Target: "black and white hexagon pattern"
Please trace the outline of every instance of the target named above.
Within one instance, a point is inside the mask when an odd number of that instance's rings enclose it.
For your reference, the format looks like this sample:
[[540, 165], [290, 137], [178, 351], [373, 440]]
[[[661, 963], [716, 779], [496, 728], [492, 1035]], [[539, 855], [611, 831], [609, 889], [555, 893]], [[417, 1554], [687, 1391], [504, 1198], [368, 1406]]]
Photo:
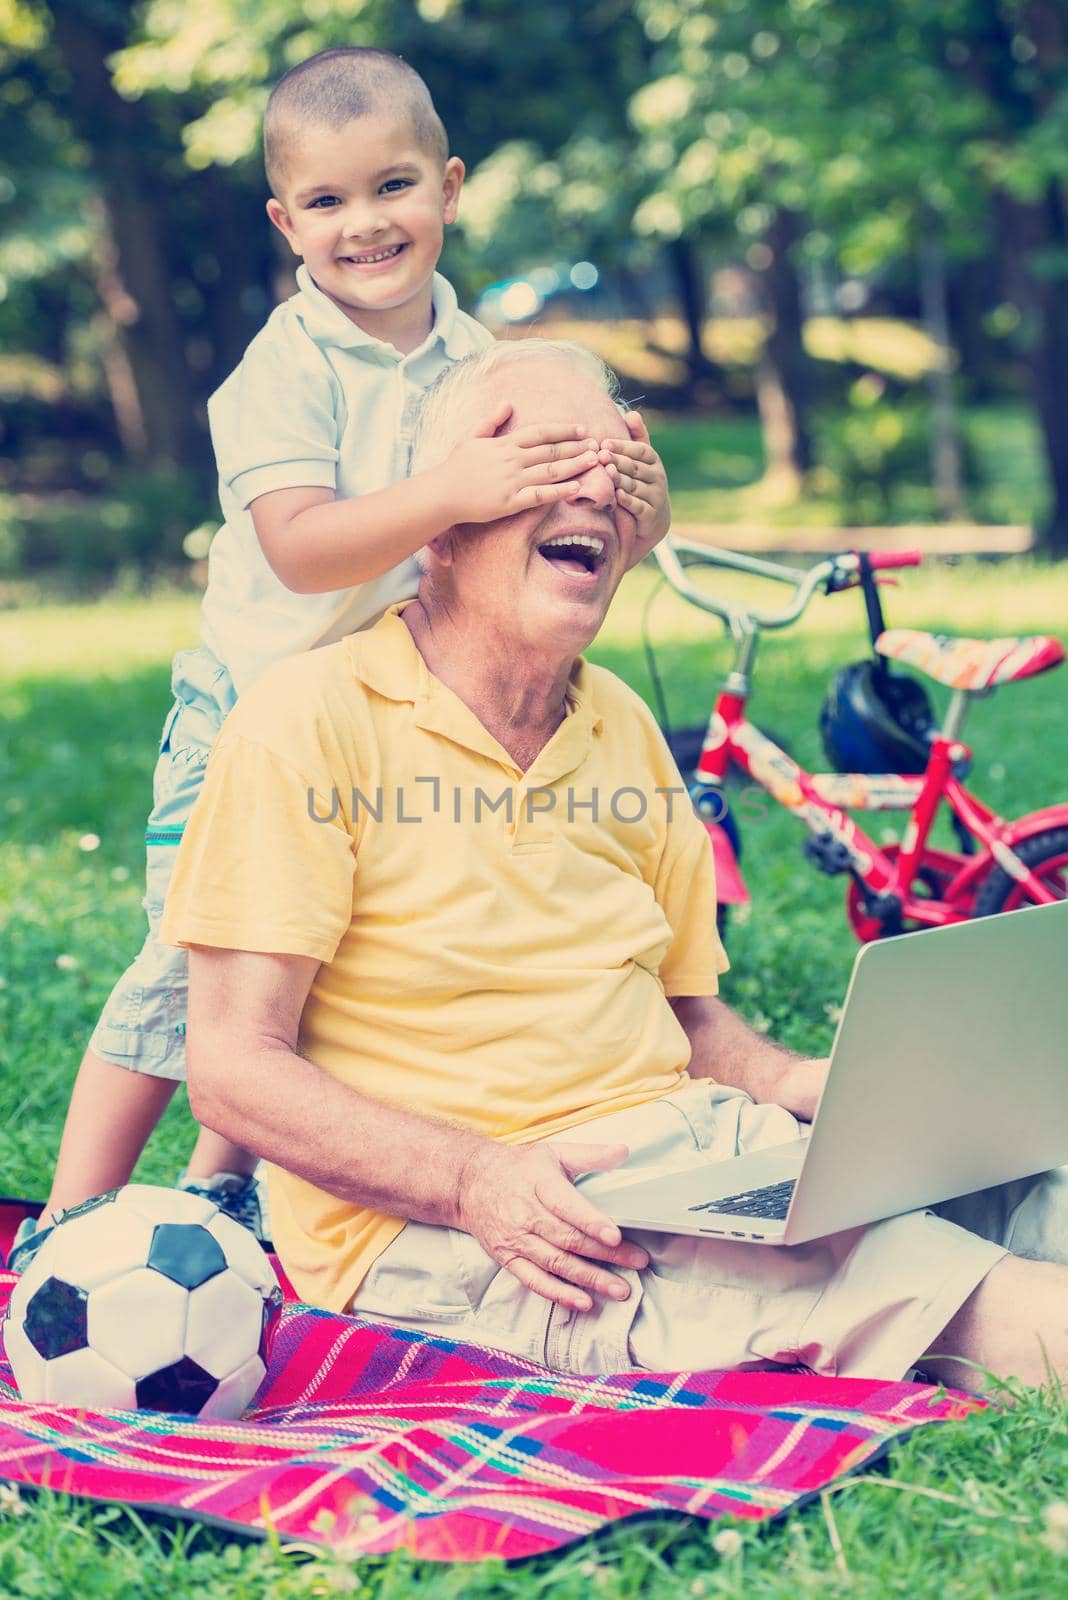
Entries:
[[222, 1418], [236, 1417], [249, 1405], [265, 1374], [269, 1346], [280, 1315], [282, 1295], [268, 1258], [253, 1235], [204, 1199], [182, 1191], [143, 1185], [129, 1185], [78, 1208], [57, 1225], [14, 1288], [4, 1326], [4, 1343], [23, 1399], [95, 1410], [147, 1408]]

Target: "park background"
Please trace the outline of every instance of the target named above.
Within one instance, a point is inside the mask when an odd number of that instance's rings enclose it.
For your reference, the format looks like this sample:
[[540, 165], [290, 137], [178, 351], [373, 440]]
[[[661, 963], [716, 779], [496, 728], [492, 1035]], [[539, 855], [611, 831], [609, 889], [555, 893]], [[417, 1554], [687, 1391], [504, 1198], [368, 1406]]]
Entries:
[[1003, 525], [980, 548], [1036, 543], [1047, 555], [1068, 555], [1068, 14], [1062, 0], [555, 0], [520, 8], [504, 0], [4, 0], [0, 7], [0, 579], [69, 577], [79, 585], [181, 570], [203, 556], [217, 513], [204, 403], [293, 281], [294, 257], [265, 219], [258, 127], [269, 86], [288, 66], [327, 45], [384, 45], [419, 64], [470, 177], [443, 264], [466, 303], [503, 331], [577, 331], [621, 370], [626, 395], [650, 408], [683, 525], [736, 525], [738, 540], [763, 541], [763, 529], [933, 523]]
[[[44, 1193], [76, 1061], [106, 992], [141, 937], [140, 843], [171, 652], [194, 643], [205, 554], [218, 519], [204, 402], [292, 282], [293, 262], [266, 221], [257, 129], [268, 86], [288, 65], [332, 43], [378, 44], [403, 53], [424, 72], [470, 178], [444, 263], [465, 302], [502, 333], [572, 333], [609, 359], [648, 415], [671, 477], [677, 526], [714, 542], [773, 551], [919, 543], [933, 559], [886, 596], [891, 622], [965, 633], [1066, 632], [1068, 580], [1068, 14], [1061, 0], [552, 0], [522, 8], [495, 0], [53, 0], [0, 0], [0, 1046], [0, 1189]], [[1054, 1596], [1068, 1585], [1068, 1409], [1051, 1394], [915, 1440], [893, 1453], [888, 1471], [733, 1547], [689, 1521], [642, 1523], [556, 1560], [507, 1571], [305, 1560], [62, 1501], [0, 1502], [0, 1594], [285, 1597], [351, 1592], [376, 1600], [407, 1593], [634, 1596]], [[793, 820], [773, 812], [746, 837], [753, 910], [733, 926], [726, 996], [754, 1023], [806, 1052], [826, 1049], [854, 951], [836, 881], [805, 864]], [[975, 789], [1006, 813], [1066, 798], [1068, 726], [1060, 674], [1000, 692], [974, 715]], [[762, 646], [753, 710], [809, 767], [823, 764], [815, 717], [830, 674], [865, 650], [861, 606], [848, 594], [814, 604], [802, 625]], [[727, 649], [698, 614], [661, 594], [650, 617], [672, 716], [686, 723], [705, 713]], [[629, 576], [593, 654], [649, 694], [639, 628], [656, 579], [643, 569]], [[185, 1104], [175, 1104], [141, 1165], [145, 1180], [171, 1182], [192, 1137]]]

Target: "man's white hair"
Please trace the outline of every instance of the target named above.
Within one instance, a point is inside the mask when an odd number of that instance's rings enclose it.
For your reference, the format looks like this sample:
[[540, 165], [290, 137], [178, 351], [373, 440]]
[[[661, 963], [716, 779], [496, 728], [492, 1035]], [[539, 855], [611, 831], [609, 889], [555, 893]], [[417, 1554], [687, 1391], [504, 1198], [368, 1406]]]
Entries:
[[[505, 368], [541, 361], [565, 362], [598, 386], [610, 398], [617, 401], [619, 384], [615, 373], [594, 353], [573, 341], [536, 338], [500, 341], [447, 367], [423, 394], [414, 430], [411, 470], [416, 473], [441, 462], [470, 428], [474, 397], [492, 375]], [[546, 417], [545, 421], [564, 420]]]

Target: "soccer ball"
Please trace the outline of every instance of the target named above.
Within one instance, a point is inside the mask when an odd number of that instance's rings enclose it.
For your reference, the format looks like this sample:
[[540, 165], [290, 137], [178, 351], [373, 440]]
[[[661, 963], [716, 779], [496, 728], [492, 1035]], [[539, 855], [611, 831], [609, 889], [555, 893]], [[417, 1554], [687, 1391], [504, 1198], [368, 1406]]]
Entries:
[[282, 1292], [265, 1253], [252, 1234], [204, 1198], [179, 1190], [145, 1185], [129, 1185], [93, 1199], [67, 1213], [55, 1227], [14, 1287], [3, 1329], [6, 1350], [22, 1399], [95, 1410], [140, 1408], [196, 1414], [206, 1418], [234, 1418], [246, 1408], [264, 1378], [270, 1343], [281, 1314]]

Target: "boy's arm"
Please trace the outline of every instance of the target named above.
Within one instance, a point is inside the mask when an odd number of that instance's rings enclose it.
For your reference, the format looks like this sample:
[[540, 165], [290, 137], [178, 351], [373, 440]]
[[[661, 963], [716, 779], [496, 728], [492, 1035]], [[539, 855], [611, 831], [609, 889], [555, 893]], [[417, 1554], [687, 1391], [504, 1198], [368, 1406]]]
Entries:
[[588, 438], [572, 424], [535, 425], [498, 437], [512, 409], [505, 405], [484, 421], [476, 436], [460, 443], [441, 464], [383, 489], [349, 499], [337, 499], [330, 489], [308, 487], [274, 490], [252, 501], [250, 509], [260, 545], [277, 578], [294, 593], [321, 593], [350, 587], [380, 576], [449, 528], [460, 524], [487, 522], [539, 505], [566, 499], [576, 486], [575, 479], [598, 462], [599, 441]]

